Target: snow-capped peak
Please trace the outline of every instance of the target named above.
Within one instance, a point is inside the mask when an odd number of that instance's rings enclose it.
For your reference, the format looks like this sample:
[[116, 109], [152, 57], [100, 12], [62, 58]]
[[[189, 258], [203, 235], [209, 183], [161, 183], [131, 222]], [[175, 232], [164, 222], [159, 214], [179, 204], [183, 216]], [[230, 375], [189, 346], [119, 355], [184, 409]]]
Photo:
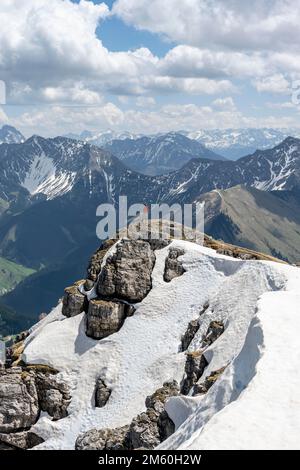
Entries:
[[0, 145], [4, 143], [7, 144], [18, 144], [24, 142], [25, 140], [24, 136], [18, 130], [11, 126], [5, 125], [0, 129]]

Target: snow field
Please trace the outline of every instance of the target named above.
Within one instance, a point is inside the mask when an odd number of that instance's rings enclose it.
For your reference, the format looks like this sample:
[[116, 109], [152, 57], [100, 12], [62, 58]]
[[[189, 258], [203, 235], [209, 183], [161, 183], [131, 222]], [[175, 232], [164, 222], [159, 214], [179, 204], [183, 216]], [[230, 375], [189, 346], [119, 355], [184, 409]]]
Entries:
[[[259, 297], [265, 293], [286, 288], [287, 280], [297, 272], [297, 268], [265, 262], [241, 261], [217, 254], [212, 250], [185, 241], [174, 241], [170, 246], [184, 249], [185, 253], [181, 258], [186, 270], [185, 274], [169, 283], [164, 283], [163, 274], [168, 248], [156, 251], [156, 262], [153, 274], [153, 287], [146, 299], [138, 305], [135, 315], [127, 320], [119, 332], [101, 341], [95, 341], [86, 337], [84, 314], [69, 319], [62, 317], [59, 306], [33, 331], [26, 344], [24, 359], [29, 364], [47, 364], [59, 370], [59, 376], [70, 384], [72, 395], [68, 418], [53, 422], [46, 416], [42, 416], [33, 430], [46, 440], [39, 449], [74, 449], [75, 441], [79, 434], [93, 428], [117, 427], [130, 423], [133, 417], [145, 410], [145, 399], [166, 381], [176, 379], [179, 383], [184, 376], [185, 354], [179, 352], [181, 339], [190, 321], [197, 318], [205, 303], [209, 301], [209, 308], [203, 315], [199, 332], [190, 346], [190, 350], [196, 350], [211, 321], [220, 319], [225, 325], [225, 333], [204, 353], [209, 362], [205, 375], [229, 364], [222, 376], [205, 397], [196, 398], [184, 397], [171, 399], [168, 403], [168, 411], [178, 428], [176, 433], [162, 445], [163, 449], [198, 445], [198, 435], [206, 423], [210, 423], [220, 410], [232, 402], [238, 403], [255, 375], [256, 365], [261, 359], [263, 344], [261, 329], [256, 316]], [[104, 408], [99, 409], [94, 407], [94, 392], [96, 380], [100, 375], [112, 390], [110, 400]], [[265, 295], [280, 295], [285, 293], [277, 292]]]

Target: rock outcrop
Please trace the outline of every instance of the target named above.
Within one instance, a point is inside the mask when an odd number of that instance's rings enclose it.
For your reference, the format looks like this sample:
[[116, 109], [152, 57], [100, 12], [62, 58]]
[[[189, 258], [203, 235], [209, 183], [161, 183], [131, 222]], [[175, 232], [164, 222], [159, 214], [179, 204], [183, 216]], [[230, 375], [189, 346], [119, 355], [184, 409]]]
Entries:
[[121, 240], [116, 246], [116, 251], [107, 258], [106, 262], [101, 271], [98, 280], [97, 291], [100, 298], [107, 298], [123, 300], [132, 303], [141, 302], [147, 295], [151, 289], [152, 285], [152, 281], [151, 277], [155, 262], [155, 255], [148, 242], [140, 240]]
[[210, 304], [206, 303], [201, 311], [199, 315], [199, 318], [191, 321], [188, 325], [188, 327], [181, 340], [181, 351], [186, 351], [189, 347], [200, 327], [201, 316], [205, 313], [209, 306], [209, 305]]
[[[208, 364], [208, 363], [204, 355], [204, 350], [216, 341], [221, 336], [224, 331], [224, 326], [222, 322], [218, 321], [212, 321], [209, 326], [207, 331], [201, 342], [201, 347], [199, 350], [188, 353], [186, 361], [185, 370], [186, 375], [181, 386], [181, 391], [184, 395], [188, 395], [199, 380]], [[182, 339], [182, 347], [186, 347], [194, 332], [198, 332], [197, 323], [191, 322], [185, 335]], [[204, 307], [203, 313], [208, 307], [208, 305]]]
[[[63, 301], [62, 313], [67, 317], [72, 317], [86, 311], [86, 335], [94, 339], [101, 340], [118, 331], [122, 326], [126, 318], [133, 315], [135, 311], [134, 303], [141, 301], [150, 292], [152, 285], [152, 272], [155, 262], [155, 255], [148, 241], [136, 240], [121, 240], [116, 244], [114, 252], [109, 255], [103, 265], [105, 255], [114, 241], [105, 242], [92, 258], [88, 270], [88, 278], [85, 282], [81, 281], [66, 289]], [[91, 300], [78, 289], [83, 284], [86, 290], [91, 290], [94, 286], [97, 280], [97, 293], [98, 297]]]
[[21, 368], [12, 368], [6, 370], [0, 371], [0, 433], [11, 433], [30, 428], [37, 421], [39, 414], [38, 396], [35, 381], [34, 373], [23, 372]]
[[129, 429], [129, 441], [132, 449], [136, 449], [140, 448], [147, 449], [153, 449], [175, 432], [175, 426], [165, 410], [165, 403], [169, 397], [179, 395], [179, 389], [177, 381], [164, 383], [162, 388], [158, 389], [153, 395], [147, 397], [146, 402], [147, 411], [137, 416], [132, 422]]
[[204, 382], [195, 385], [193, 389], [193, 396], [201, 395], [206, 394], [209, 390], [216, 382], [223, 373], [225, 371], [226, 367], [224, 367], [220, 369], [211, 373], [208, 377], [205, 378]]
[[100, 340], [118, 331], [122, 326], [126, 317], [126, 305], [122, 303], [95, 299], [90, 302], [86, 320], [86, 335], [92, 338]]
[[95, 406], [99, 408], [100, 408], [104, 407], [107, 403], [110, 397], [111, 393], [111, 391], [105, 383], [100, 377], [97, 381], [96, 385], [95, 396]]
[[39, 418], [41, 411], [45, 411], [55, 420], [63, 418], [67, 416], [67, 409], [72, 399], [67, 386], [64, 382], [58, 381], [56, 375], [51, 370], [45, 366], [26, 366], [22, 367], [13, 367], [0, 371], [0, 449], [27, 449], [32, 448], [44, 441], [32, 431], [31, 427], [36, 423]]
[[185, 273], [185, 268], [184, 270], [182, 263], [177, 259], [181, 256], [184, 255], [184, 251], [177, 248], [171, 248], [166, 259], [165, 266], [164, 278], [165, 282], [170, 282], [174, 279], [181, 276]]
[[175, 430], [174, 424], [169, 417], [165, 409], [165, 404], [168, 398], [179, 394], [179, 389], [177, 381], [166, 383], [152, 395], [146, 398], [146, 404], [147, 410], [136, 417], [129, 426], [112, 429], [92, 430], [78, 437], [76, 444], [76, 450], [121, 450], [144, 449], [153, 449], [172, 434]]
[[181, 385], [181, 390], [182, 394], [187, 395], [189, 394], [193, 387], [199, 380], [208, 364], [208, 363], [203, 354], [202, 351], [195, 351], [197, 352], [188, 353], [186, 361], [185, 370], [186, 376]]
[[201, 345], [204, 349], [212, 344], [223, 334], [224, 330], [224, 325], [222, 322], [218, 321], [212, 321], [210, 324], [206, 334]]
[[181, 342], [181, 351], [186, 351], [191, 343], [200, 327], [200, 319], [195, 319], [197, 320], [193, 320], [190, 322], [186, 331], [182, 337]]
[[107, 252], [113, 245], [116, 241], [117, 240], [108, 240], [104, 242], [103, 242], [99, 249], [94, 253], [90, 261], [87, 271], [87, 281], [88, 281], [92, 282], [85, 286], [86, 288], [87, 286], [86, 290], [90, 290], [95, 282], [97, 281], [99, 274], [101, 270], [103, 260]]
[[67, 384], [61, 381], [58, 381], [55, 375], [38, 372], [36, 375], [36, 384], [38, 396], [39, 403], [41, 410], [48, 413], [54, 420], [58, 420], [64, 418], [68, 415], [67, 409], [71, 401], [71, 396]]

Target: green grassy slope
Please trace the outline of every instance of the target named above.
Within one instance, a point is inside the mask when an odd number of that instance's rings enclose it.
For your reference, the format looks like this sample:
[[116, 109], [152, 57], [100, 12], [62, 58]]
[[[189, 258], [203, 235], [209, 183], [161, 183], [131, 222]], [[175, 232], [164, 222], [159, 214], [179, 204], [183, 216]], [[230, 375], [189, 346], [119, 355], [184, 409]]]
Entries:
[[7, 260], [1, 257], [0, 258], [0, 296], [12, 290], [22, 281], [27, 277], [35, 272], [34, 270], [15, 263]]
[[277, 194], [239, 185], [225, 190], [213, 191], [198, 198], [205, 202], [205, 232], [217, 239], [221, 239], [225, 242], [244, 247], [294, 263], [298, 263], [300, 259], [300, 200], [296, 197], [279, 198]]

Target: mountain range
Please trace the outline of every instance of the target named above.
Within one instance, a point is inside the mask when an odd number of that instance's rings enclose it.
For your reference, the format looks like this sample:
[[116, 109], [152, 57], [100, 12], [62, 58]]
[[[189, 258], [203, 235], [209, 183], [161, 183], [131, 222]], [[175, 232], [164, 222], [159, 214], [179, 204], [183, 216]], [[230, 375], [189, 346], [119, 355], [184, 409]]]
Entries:
[[[300, 138], [300, 129], [292, 128], [284, 128], [280, 129], [268, 128], [248, 128], [232, 129], [228, 129], [214, 129], [210, 130], [202, 129], [190, 132], [185, 131], [171, 132], [170, 134], [179, 134], [183, 135], [191, 140], [199, 142], [207, 148], [218, 155], [230, 160], [236, 160], [240, 158], [253, 153], [258, 149], [263, 150], [270, 149], [279, 144], [285, 139], [290, 136]], [[77, 140], [82, 140], [88, 143], [102, 147], [107, 145], [114, 146], [114, 141], [125, 140], [129, 139], [135, 141], [146, 136], [145, 144], [150, 144], [152, 140], [160, 139], [169, 135], [162, 133], [147, 136], [139, 135], [127, 132], [116, 132], [108, 129], [108, 131], [98, 132], [83, 131], [81, 134], [70, 134], [66, 136]], [[131, 142], [132, 148], [137, 147], [139, 153], [143, 159], [143, 152], [138, 143]], [[121, 148], [117, 142], [116, 147], [117, 151], [128, 152], [127, 146]]]
[[214, 160], [225, 160], [225, 158], [208, 149], [198, 141], [191, 139], [180, 133], [172, 132], [165, 134], [159, 134], [151, 136], [140, 136], [128, 133], [118, 133], [111, 131], [104, 132], [99, 134], [93, 134], [87, 131], [85, 131], [79, 135], [69, 134], [67, 137], [106, 149], [121, 160], [127, 167], [133, 170], [147, 175], [156, 176], [169, 173], [181, 168], [193, 158], [206, 158]]
[[[118, 206], [119, 195], [128, 195], [128, 204], [139, 203], [148, 204], [162, 202], [183, 204], [198, 201], [201, 195], [205, 194], [208, 210], [214, 214], [207, 226], [208, 232], [219, 238], [281, 257], [293, 262], [298, 261], [298, 218], [300, 178], [300, 140], [290, 137], [272, 149], [256, 152], [235, 162], [198, 158], [190, 160], [183, 168], [169, 174], [157, 176], [144, 175], [129, 169], [116, 157], [108, 151], [84, 142], [61, 137], [50, 139], [35, 136], [20, 144], [0, 144], [0, 256], [24, 267], [38, 271], [22, 282], [11, 292], [5, 295], [0, 302], [12, 307], [22, 314], [36, 316], [52, 307], [56, 298], [60, 296], [62, 286], [72, 282], [75, 271], [78, 278], [82, 269], [82, 262], [99, 244], [95, 232], [97, 222], [96, 209], [99, 204], [110, 202]], [[220, 201], [220, 196], [213, 190], [230, 190], [222, 195], [224, 203], [219, 207], [214, 201]], [[48, 294], [37, 296], [33, 293], [46, 288]], [[256, 218], [253, 228], [247, 211]], [[240, 214], [235, 214], [232, 208], [235, 203]], [[288, 214], [288, 223], [284, 226], [284, 215]], [[230, 189], [242, 184], [244, 189]], [[259, 220], [264, 221], [259, 232]]]
[[258, 129], [252, 128], [246, 128], [244, 129], [225, 129], [201, 130], [194, 132], [183, 133], [190, 138], [199, 141], [213, 151], [231, 160], [236, 160], [242, 157], [255, 152], [258, 149], [264, 150], [269, 149], [281, 143], [286, 138], [290, 136], [296, 137], [300, 137], [300, 129], [282, 129], [262, 128]]

